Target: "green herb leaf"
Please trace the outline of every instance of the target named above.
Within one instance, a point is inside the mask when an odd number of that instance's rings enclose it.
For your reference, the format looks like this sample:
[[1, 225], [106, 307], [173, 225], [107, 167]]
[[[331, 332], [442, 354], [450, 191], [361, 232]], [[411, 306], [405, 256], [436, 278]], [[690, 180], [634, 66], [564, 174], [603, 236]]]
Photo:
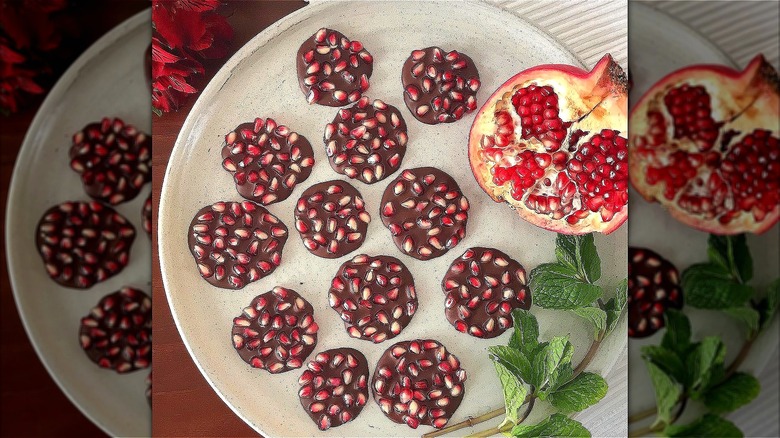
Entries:
[[731, 273], [721, 266], [711, 263], [697, 264], [691, 266], [683, 272], [681, 285], [684, 291], [686, 303], [694, 307], [706, 309], [721, 309], [743, 306], [753, 294], [752, 287], [740, 283], [733, 278]]
[[534, 304], [544, 308], [566, 310], [587, 306], [601, 296], [601, 288], [595, 285], [584, 282], [577, 277], [578, 273], [566, 266], [556, 263], [541, 264], [531, 272], [530, 288], [533, 292]]
[[605, 336], [611, 333], [616, 327], [626, 305], [627, 301], [627, 279], [624, 279], [618, 284], [615, 297], [611, 299], [605, 304], [605, 308], [607, 317], [606, 325]]
[[725, 346], [720, 338], [715, 336], [710, 336], [704, 338], [691, 352], [688, 356], [686, 362], [689, 377], [686, 385], [691, 389], [691, 395], [694, 399], [712, 383], [717, 382], [723, 373], [723, 366], [725, 359], [726, 350]]
[[514, 331], [509, 342], [510, 347], [518, 349], [527, 356], [532, 357], [534, 351], [539, 344], [538, 338], [539, 332], [538, 323], [536, 317], [526, 310], [522, 309], [516, 309], [512, 311]]
[[581, 411], [597, 403], [606, 395], [608, 388], [607, 381], [597, 374], [587, 372], [583, 372], [573, 379], [548, 395], [547, 400], [556, 408], [561, 412], [568, 413]]
[[559, 380], [562, 366], [566, 364], [570, 364], [573, 353], [573, 346], [569, 341], [567, 336], [552, 338], [548, 344], [535, 355], [532, 362], [532, 378], [530, 383], [534, 385], [537, 395], [545, 396], [549, 386], [553, 386], [561, 380]]
[[767, 328], [771, 322], [780, 302], [780, 278], [778, 278], [769, 285], [766, 296], [757, 306], [760, 316], [760, 329], [763, 330]]
[[641, 348], [642, 358], [653, 363], [665, 373], [670, 376], [679, 383], [684, 383], [687, 379], [687, 372], [683, 360], [679, 357], [677, 353], [662, 346], [652, 345], [646, 345]]
[[671, 421], [672, 410], [677, 403], [682, 392], [681, 387], [666, 373], [652, 362], [646, 359], [646, 363], [648, 368], [655, 393], [657, 409], [657, 419], [656, 424], [659, 421], [667, 424]]
[[753, 264], [752, 257], [746, 243], [746, 238], [744, 234], [733, 236], [720, 236], [711, 234], [709, 237], [708, 257], [712, 263], [722, 267], [733, 276], [736, 281], [742, 283], [746, 283], [753, 277]]
[[739, 438], [743, 437], [742, 431], [729, 421], [714, 414], [707, 414], [693, 422], [686, 425], [673, 425], [665, 428], [664, 434], [670, 437], [716, 437], [729, 438], [734, 437]]
[[538, 437], [591, 437], [590, 432], [579, 422], [569, 418], [562, 414], [556, 413], [536, 425], [523, 425], [525, 424], [516, 425], [511, 431], [512, 437], [521, 437], [525, 438]]
[[735, 308], [730, 308], [724, 309], [724, 312], [734, 318], [738, 321], [744, 324], [747, 329], [748, 333], [758, 332], [760, 316], [758, 311], [749, 307], [737, 307]]
[[750, 374], [742, 373], [735, 373], [725, 381], [711, 388], [703, 395], [702, 400], [712, 413], [720, 414], [733, 411], [749, 403], [758, 396], [760, 389], [760, 384], [758, 380]]
[[518, 423], [518, 414], [519, 408], [523, 405], [527, 393], [527, 389], [519, 379], [508, 369], [502, 363], [493, 361], [493, 363], [501, 383], [505, 402], [506, 418], [513, 423]]
[[580, 276], [582, 281], [593, 283], [597, 281], [601, 275], [601, 270], [600, 259], [594, 241], [593, 233], [584, 235], [576, 236], [558, 234], [556, 241], [556, 256], [559, 263], [577, 272]]
[[511, 347], [505, 346], [491, 346], [487, 348], [491, 356], [492, 360], [501, 364], [508, 370], [518, 379], [524, 382], [532, 383], [533, 374], [530, 360], [521, 352]]
[[594, 339], [599, 338], [606, 329], [607, 321], [607, 313], [603, 310], [597, 307], [583, 307], [581, 308], [573, 309], [574, 313], [593, 324], [594, 328]]
[[666, 330], [662, 339], [662, 347], [672, 351], [676, 352], [681, 359], [685, 358], [690, 347], [691, 329], [690, 321], [686, 315], [677, 309], [669, 308], [664, 315]]

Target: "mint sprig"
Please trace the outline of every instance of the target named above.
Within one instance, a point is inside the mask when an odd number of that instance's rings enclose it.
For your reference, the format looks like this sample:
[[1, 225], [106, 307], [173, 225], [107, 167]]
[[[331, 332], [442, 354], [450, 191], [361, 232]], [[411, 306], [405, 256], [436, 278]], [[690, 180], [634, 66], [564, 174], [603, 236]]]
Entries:
[[518, 438], [525, 437], [531, 438], [546, 437], [591, 437], [590, 432], [579, 422], [569, 418], [562, 414], [556, 413], [537, 424], [533, 425], [517, 425], [512, 428], [511, 435]]

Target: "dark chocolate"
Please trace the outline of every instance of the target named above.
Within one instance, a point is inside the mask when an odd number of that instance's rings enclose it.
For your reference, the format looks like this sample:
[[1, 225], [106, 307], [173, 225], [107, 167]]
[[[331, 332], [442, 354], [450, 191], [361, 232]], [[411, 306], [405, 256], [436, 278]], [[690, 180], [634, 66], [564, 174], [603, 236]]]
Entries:
[[406, 424], [415, 430], [420, 425], [430, 425], [436, 428], [443, 428], [459, 406], [465, 394], [466, 371], [460, 367], [460, 361], [436, 340], [416, 340], [399, 342], [389, 348], [381, 357], [374, 372], [371, 385], [374, 398], [387, 417], [397, 423]]
[[298, 200], [295, 210], [295, 226], [298, 231], [305, 246], [311, 253], [324, 258], [338, 258], [360, 248], [365, 238], [368, 224], [370, 220], [370, 215], [365, 209], [363, 198], [357, 190], [347, 182], [338, 180], [333, 180], [314, 185], [307, 189]]
[[397, 108], [378, 99], [370, 103], [368, 97], [363, 96], [356, 104], [348, 108], [340, 109], [334, 121], [326, 125], [324, 140], [329, 161], [334, 171], [369, 184], [380, 181], [396, 171], [400, 166], [405, 153], [408, 138], [406, 124]]
[[152, 231], [152, 199], [151, 192], [143, 204], [142, 211], [142, 227], [147, 234], [151, 239]]
[[331, 29], [321, 28], [301, 45], [296, 56], [296, 61], [299, 84], [309, 104], [315, 103], [328, 106], [342, 106], [358, 101], [369, 86], [369, 79], [373, 70], [373, 58], [359, 41], [351, 41], [339, 32]]
[[511, 311], [518, 308], [529, 310], [531, 303], [531, 292], [527, 284], [526, 272], [522, 265], [501, 251], [491, 248], [475, 247], [467, 250], [451, 264], [442, 282], [442, 288], [445, 294], [445, 314], [448, 320], [457, 330], [479, 338], [494, 338], [513, 326]]
[[135, 235], [135, 229], [129, 221], [110, 207], [95, 201], [86, 202], [74, 201], [54, 206], [45, 212], [37, 227], [36, 244], [44, 262], [48, 275], [60, 285], [75, 288], [88, 288], [117, 274], [126, 266], [129, 260], [129, 254]]
[[446, 52], [438, 47], [429, 47], [424, 49], [413, 51], [404, 64], [402, 70], [402, 82], [404, 89], [404, 100], [411, 113], [420, 121], [427, 124], [450, 123], [461, 119], [463, 115], [477, 109], [476, 94], [481, 85], [477, 69], [470, 57], [456, 51]]
[[681, 309], [683, 305], [683, 293], [679, 281], [679, 273], [675, 266], [654, 251], [644, 248], [629, 247], [628, 286], [627, 308], [628, 312], [628, 337], [639, 338], [650, 336], [665, 326], [664, 313], [669, 308]]
[[101, 367], [111, 369], [121, 374], [149, 367], [152, 359], [152, 327], [151, 298], [141, 290], [125, 287], [118, 291], [104, 296], [88, 315], [80, 319], [79, 342], [89, 358]]
[[350, 336], [378, 343], [396, 336], [408, 325], [417, 309], [418, 303], [412, 275], [403, 263], [394, 257], [386, 256], [370, 257], [362, 253], [341, 265], [336, 276], [332, 281], [329, 296], [329, 304], [340, 316]]
[[254, 122], [243, 123], [226, 135], [222, 150], [223, 168], [232, 173], [236, 188], [241, 196], [260, 204], [267, 205], [287, 199], [298, 183], [305, 181], [311, 173], [314, 162], [313, 152], [310, 142], [303, 136], [290, 130], [287, 126], [279, 125], [272, 119], [257, 118]]
[[281, 262], [282, 252], [288, 236], [288, 229], [280, 220], [263, 207], [251, 201], [235, 202], [223, 201], [201, 208], [192, 220], [188, 233], [188, 243], [201, 276], [217, 288], [239, 289], [272, 273]]
[[390, 230], [397, 247], [406, 254], [421, 260], [426, 260], [439, 257], [455, 246], [464, 238], [468, 217], [469, 203], [452, 177], [437, 168], [423, 167], [405, 170], [388, 185], [381, 200], [380, 215], [384, 225]]
[[241, 358], [253, 367], [263, 369], [273, 374], [281, 373], [299, 368], [315, 347], [317, 340], [318, 324], [314, 321], [312, 305], [295, 291], [277, 286], [271, 291], [255, 297], [249, 306], [243, 309], [242, 315], [233, 318], [232, 343]]
[[144, 184], [151, 181], [151, 137], [119, 119], [104, 118], [99, 122], [89, 124], [80, 131], [74, 134], [70, 151], [70, 167], [79, 174], [86, 193], [93, 198], [113, 205], [131, 200], [137, 196]]
[[333, 427], [337, 427], [350, 421], [359, 415], [366, 403], [368, 395], [368, 364], [364, 355], [355, 349], [342, 347], [321, 352], [308, 365], [308, 369], [303, 372], [298, 382], [301, 387], [299, 393], [301, 404], [307, 413], [322, 431]]

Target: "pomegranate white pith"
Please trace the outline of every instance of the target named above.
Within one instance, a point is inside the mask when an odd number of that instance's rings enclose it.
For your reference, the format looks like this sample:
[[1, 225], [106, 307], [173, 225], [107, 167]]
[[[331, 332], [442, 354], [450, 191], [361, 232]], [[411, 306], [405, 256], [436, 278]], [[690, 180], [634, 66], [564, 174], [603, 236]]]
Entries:
[[691, 66], [677, 71], [660, 80], [643, 95], [631, 112], [629, 146], [631, 183], [645, 199], [661, 203], [674, 217], [687, 225], [715, 234], [761, 233], [780, 220], [780, 91], [777, 72], [760, 54], [741, 72], [720, 66], [706, 65]]
[[473, 173], [479, 184], [495, 201], [508, 203], [523, 219], [546, 229], [566, 234], [583, 234], [596, 231], [610, 233], [620, 226], [627, 217], [628, 186], [627, 143], [627, 83], [625, 73], [608, 54], [589, 72], [567, 65], [543, 65], [520, 72], [501, 86], [479, 111], [472, 126], [469, 141], [469, 157]]

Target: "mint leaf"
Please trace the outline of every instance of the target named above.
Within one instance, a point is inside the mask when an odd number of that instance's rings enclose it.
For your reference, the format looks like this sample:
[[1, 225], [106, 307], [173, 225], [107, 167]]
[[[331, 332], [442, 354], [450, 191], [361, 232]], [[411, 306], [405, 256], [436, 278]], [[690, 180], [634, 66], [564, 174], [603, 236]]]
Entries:
[[564, 337], [555, 337], [549, 341], [549, 343], [536, 354], [532, 362], [532, 378], [530, 383], [533, 384], [537, 393], [544, 392], [547, 385], [553, 385], [558, 381], [562, 365], [566, 364], [570, 364], [573, 353], [573, 347], [566, 336]]
[[734, 280], [731, 273], [719, 265], [708, 263], [706, 264], [696, 264], [691, 266], [683, 272], [681, 284], [685, 294], [686, 303], [694, 307], [706, 309], [722, 309], [742, 306], [753, 294], [753, 288], [740, 283]]
[[579, 274], [581, 280], [585, 282], [592, 283], [596, 282], [601, 276], [601, 268], [600, 259], [594, 241], [593, 233], [579, 236], [559, 234], [556, 239], [556, 256], [560, 264], [575, 271]]
[[577, 272], [565, 266], [555, 263], [541, 264], [531, 272], [530, 288], [533, 292], [533, 299], [535, 304], [544, 308], [564, 310], [569, 310], [589, 305], [602, 295], [600, 287], [581, 281], [577, 276]]
[[607, 313], [603, 310], [597, 307], [583, 307], [581, 308], [573, 309], [574, 313], [593, 324], [594, 328], [594, 338], [599, 338], [602, 332], [606, 331], [607, 319]]
[[561, 412], [568, 413], [581, 411], [597, 403], [606, 395], [608, 388], [607, 382], [602, 377], [597, 374], [587, 372], [583, 372], [573, 379], [548, 395], [547, 400], [556, 408]]
[[726, 350], [725, 346], [720, 338], [715, 336], [710, 336], [704, 338], [691, 352], [687, 358], [686, 363], [688, 370], [688, 386], [692, 391], [691, 397], [698, 398], [697, 395], [707, 388], [710, 383], [718, 381], [723, 372], [723, 366], [725, 359]]
[[725, 381], [711, 388], [703, 395], [702, 400], [712, 413], [720, 414], [733, 411], [749, 403], [758, 396], [760, 389], [760, 384], [758, 380], [750, 374], [742, 373], [735, 373]]
[[516, 424], [518, 420], [518, 413], [519, 409], [523, 404], [527, 394], [527, 390], [521, 381], [509, 370], [499, 362], [492, 362], [495, 368], [502, 386], [505, 404], [506, 418]]
[[533, 374], [531, 364], [528, 358], [519, 351], [513, 348], [506, 346], [492, 346], [488, 348], [492, 360], [501, 364], [508, 370], [518, 379], [524, 382], [532, 383]]
[[670, 422], [672, 413], [671, 412], [681, 395], [681, 387], [667, 374], [660, 368], [650, 361], [645, 359], [654, 389], [657, 408], [657, 420], [667, 424]]
[[611, 299], [605, 304], [605, 308], [607, 316], [605, 336], [611, 333], [615, 328], [625, 308], [627, 301], [627, 279], [623, 279], [617, 286], [615, 297]]
[[686, 315], [679, 310], [670, 308], [666, 312], [664, 316], [666, 330], [661, 343], [662, 347], [677, 353], [680, 358], [684, 359], [690, 347], [691, 329], [690, 321]]
[[561, 414], [556, 413], [536, 425], [525, 425], [523, 424], [517, 425], [510, 431], [513, 437], [574, 437], [591, 437], [590, 432], [580, 423]]
[[745, 325], [749, 334], [758, 331], [760, 316], [758, 311], [749, 307], [738, 307], [734, 308], [730, 308], [724, 309], [724, 312]]
[[677, 353], [662, 346], [650, 345], [646, 345], [641, 348], [642, 358], [653, 363], [665, 373], [670, 376], [679, 383], [684, 383], [687, 379], [687, 372], [683, 362]]
[[766, 297], [759, 302], [757, 309], [760, 315], [760, 329], [763, 330], [767, 328], [771, 322], [774, 315], [778, 307], [778, 303], [780, 302], [780, 278], [778, 278], [768, 286]]
[[693, 422], [686, 425], [674, 425], [666, 427], [663, 433], [670, 437], [719, 437], [728, 438], [735, 437], [739, 438], [743, 437], [742, 431], [729, 421], [713, 414], [707, 414]]
[[708, 241], [708, 254], [709, 258], [712, 263], [722, 267], [731, 274], [736, 281], [742, 283], [748, 282], [753, 277], [753, 264], [752, 257], [747, 246], [745, 234], [733, 236], [721, 236], [710, 234]]
[[512, 315], [514, 330], [509, 342], [510, 347], [520, 350], [527, 356], [532, 357], [534, 350], [539, 344], [538, 338], [539, 334], [538, 322], [534, 315], [523, 309], [516, 309], [512, 311]]

